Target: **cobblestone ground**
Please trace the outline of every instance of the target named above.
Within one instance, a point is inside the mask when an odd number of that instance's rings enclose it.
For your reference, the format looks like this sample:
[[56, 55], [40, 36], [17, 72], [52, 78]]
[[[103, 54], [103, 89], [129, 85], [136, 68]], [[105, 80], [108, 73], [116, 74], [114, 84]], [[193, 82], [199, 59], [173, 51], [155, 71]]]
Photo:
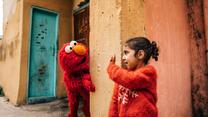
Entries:
[[[16, 106], [12, 105], [10, 102], [9, 103], [5, 97], [0, 97], [0, 117], [67, 117], [68, 110], [69, 110], [66, 98], [62, 99], [58, 99], [52, 102], [47, 103], [35, 104], [30, 105]], [[82, 108], [83, 104], [81, 103], [80, 107], [79, 105], [78, 117], [84, 117], [82, 110]]]

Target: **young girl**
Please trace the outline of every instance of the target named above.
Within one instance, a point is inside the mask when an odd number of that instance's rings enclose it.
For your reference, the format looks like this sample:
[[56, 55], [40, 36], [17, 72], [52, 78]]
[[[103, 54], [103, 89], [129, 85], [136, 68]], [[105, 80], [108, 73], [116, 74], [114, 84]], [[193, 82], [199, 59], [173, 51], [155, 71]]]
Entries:
[[110, 63], [107, 70], [111, 80], [115, 82], [114, 90], [110, 106], [109, 113], [109, 117], [157, 117], [158, 115], [157, 106], [156, 108], [157, 97], [156, 86], [157, 74], [155, 69], [152, 65], [148, 65], [148, 62], [151, 56], [153, 58], [157, 61], [158, 59], [158, 48], [156, 44], [153, 40], [152, 44], [147, 38], [143, 37], [137, 37], [129, 40], [125, 43], [124, 48], [123, 50], [124, 54], [122, 58], [124, 64], [126, 68], [121, 68], [115, 64], [116, 59], [115, 56], [111, 57]]

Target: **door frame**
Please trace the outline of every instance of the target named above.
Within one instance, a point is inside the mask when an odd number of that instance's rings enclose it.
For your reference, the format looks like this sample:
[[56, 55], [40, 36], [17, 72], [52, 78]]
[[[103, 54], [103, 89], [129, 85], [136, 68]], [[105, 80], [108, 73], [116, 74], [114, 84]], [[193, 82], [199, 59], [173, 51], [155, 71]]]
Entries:
[[[30, 15], [30, 25], [29, 25], [30, 27], [28, 43], [28, 61], [27, 68], [28, 66], [27, 73], [27, 89], [26, 102], [29, 104], [39, 103], [51, 101], [55, 99], [56, 99], [57, 93], [56, 95], [57, 87], [57, 81], [58, 75], [57, 68], [58, 60], [57, 62], [58, 58], [58, 41], [59, 25], [59, 17], [60, 17], [58, 12], [44, 8], [36, 6], [31, 6]], [[30, 54], [31, 45], [32, 31], [33, 17], [33, 13], [34, 9], [42, 10], [48, 12], [58, 15], [56, 17], [56, 27], [57, 25], [56, 32], [57, 32], [55, 37], [56, 47], [55, 53], [56, 53], [54, 64], [55, 71], [54, 74], [55, 78], [53, 79], [55, 80], [54, 83], [54, 96], [50, 97], [39, 97], [31, 99], [29, 96], [29, 85], [30, 77], [29, 79], [30, 71], [30, 56], [31, 52]]]
[[90, 41], [89, 37], [90, 33], [90, 19], [88, 19], [88, 23], [89, 21], [88, 26], [89, 30], [88, 28], [89, 33], [87, 34], [89, 34], [87, 38], [83, 37], [85, 38], [74, 38], [77, 37], [75, 27], [75, 16], [81, 14], [79, 13], [85, 12], [85, 9], [86, 11], [88, 7], [88, 12], [89, 12], [88, 16], [89, 14], [88, 18], [90, 18], [90, 7], [89, 9], [90, 5], [89, 2], [86, 2], [86, 3], [78, 8], [73, 10], [73, 25], [71, 26], [73, 26], [74, 40], [76, 41], [81, 39], [85, 39], [86, 40], [82, 40], [81, 43], [83, 43], [87, 45], [89, 47], [90, 46], [89, 41]]
[[86, 4], [78, 8], [73, 10], [73, 15], [79, 13], [79, 12], [87, 7], [89, 7], [89, 3], [86, 3]]

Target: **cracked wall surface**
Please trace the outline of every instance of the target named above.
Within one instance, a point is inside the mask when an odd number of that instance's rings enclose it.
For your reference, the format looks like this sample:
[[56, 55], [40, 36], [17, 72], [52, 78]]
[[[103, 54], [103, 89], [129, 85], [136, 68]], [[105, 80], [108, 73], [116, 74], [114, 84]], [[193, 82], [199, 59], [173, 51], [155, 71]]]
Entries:
[[189, 36], [191, 51], [191, 71], [192, 89], [191, 93], [192, 95], [193, 111], [193, 115], [197, 117], [204, 117], [208, 116], [208, 71], [206, 51], [206, 38], [205, 34], [206, 28], [205, 20], [204, 18], [206, 14], [203, 8], [203, 4], [204, 4], [203, 0], [187, 0], [187, 12], [189, 27]]

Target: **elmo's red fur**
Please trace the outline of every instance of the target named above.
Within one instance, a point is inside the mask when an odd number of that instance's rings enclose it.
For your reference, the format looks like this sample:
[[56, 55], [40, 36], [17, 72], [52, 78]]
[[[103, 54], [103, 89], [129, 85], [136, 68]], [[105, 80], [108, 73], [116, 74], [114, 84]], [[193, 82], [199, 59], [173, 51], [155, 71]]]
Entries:
[[[71, 43], [67, 43], [60, 49], [59, 54], [59, 61], [62, 68], [64, 72], [64, 80], [66, 88], [68, 99], [69, 101], [70, 111], [68, 115], [68, 117], [77, 117], [77, 113], [79, 102], [78, 97], [80, 96], [82, 97], [84, 101], [84, 105], [83, 109], [85, 117], [90, 117], [89, 102], [89, 91], [95, 92], [95, 87], [91, 81], [91, 77], [89, 71], [89, 60], [88, 51], [86, 51], [84, 55], [81, 55], [77, 54], [71, 47], [71, 51], [69, 52], [66, 51], [66, 46], [69, 46], [70, 44]], [[88, 50], [85, 46], [79, 43], [75, 43], [77, 44], [73, 46], [81, 45], [83, 46]]]

